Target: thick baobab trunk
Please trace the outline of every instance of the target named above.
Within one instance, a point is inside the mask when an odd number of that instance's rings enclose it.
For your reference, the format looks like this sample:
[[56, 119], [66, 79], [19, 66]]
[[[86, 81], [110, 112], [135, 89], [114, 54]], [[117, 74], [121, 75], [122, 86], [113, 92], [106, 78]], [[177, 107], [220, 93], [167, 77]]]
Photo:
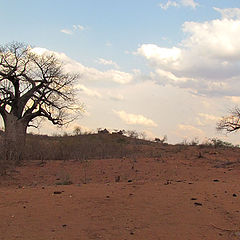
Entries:
[[4, 152], [5, 158], [10, 164], [10, 162], [14, 164], [19, 163], [23, 156], [24, 149], [25, 145], [26, 135], [27, 123], [22, 120], [24, 119], [19, 119], [15, 116], [11, 114], [8, 114], [4, 120], [5, 126], [4, 148]]

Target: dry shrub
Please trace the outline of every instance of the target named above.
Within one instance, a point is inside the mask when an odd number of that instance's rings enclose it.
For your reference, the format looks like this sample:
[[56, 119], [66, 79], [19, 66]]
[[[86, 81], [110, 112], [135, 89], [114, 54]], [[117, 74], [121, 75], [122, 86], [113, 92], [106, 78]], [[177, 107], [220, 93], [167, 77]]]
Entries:
[[117, 158], [126, 156], [128, 152], [127, 144], [128, 138], [124, 136], [119, 136], [98, 134], [94, 134], [74, 136], [56, 136], [52, 137], [48, 136], [37, 136], [32, 134], [27, 136], [27, 141], [25, 151], [25, 159], [40, 160], [64, 160], [75, 159], [77, 160], [94, 159]]
[[[89, 134], [70, 136], [66, 134], [63, 136], [53, 136], [41, 135], [27, 134], [26, 143], [23, 156], [23, 160], [39, 160], [43, 161], [48, 160], [66, 160], [87, 161], [91, 159], [100, 159], [115, 158], [132, 157], [137, 158], [141, 156], [148, 157], [159, 155], [159, 151], [160, 144], [133, 137], [128, 137], [122, 134], [111, 134], [109, 133], [105, 134], [101, 133], [95, 134]], [[6, 171], [8, 163], [5, 161], [1, 152], [3, 148], [3, 137], [0, 136], [0, 173]]]
[[30, 134], [27, 137], [24, 159], [39, 160], [74, 160], [78, 160], [80, 161], [90, 159], [97, 159], [118, 158], [136, 156], [146, 156], [152, 153], [143, 151], [145, 145], [149, 146], [151, 144], [155, 144], [148, 141], [140, 139], [132, 138], [123, 135], [115, 134], [90, 134], [71, 136], [63, 135], [65, 136], [41, 136]]

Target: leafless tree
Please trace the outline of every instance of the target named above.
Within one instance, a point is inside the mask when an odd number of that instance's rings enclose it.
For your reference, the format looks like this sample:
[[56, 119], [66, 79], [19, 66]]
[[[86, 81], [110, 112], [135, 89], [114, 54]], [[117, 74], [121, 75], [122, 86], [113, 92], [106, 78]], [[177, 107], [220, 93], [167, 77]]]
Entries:
[[222, 118], [217, 124], [217, 130], [224, 131], [228, 132], [228, 133], [232, 132], [237, 131], [240, 129], [240, 109], [237, 107], [234, 108], [234, 109], [230, 111], [230, 115]]
[[33, 120], [39, 117], [47, 119], [55, 125], [62, 125], [72, 120], [74, 116], [70, 114], [71, 109], [76, 113], [82, 109], [76, 105], [75, 100], [74, 83], [79, 76], [75, 74], [70, 74], [63, 71], [63, 65], [54, 54], [45, 54], [39, 55], [35, 53], [30, 46], [22, 43], [13, 42], [4, 46], [0, 46], [0, 114], [3, 120], [5, 131], [5, 154], [7, 159], [20, 159], [22, 155], [25, 143], [26, 131], [29, 126], [33, 126]]

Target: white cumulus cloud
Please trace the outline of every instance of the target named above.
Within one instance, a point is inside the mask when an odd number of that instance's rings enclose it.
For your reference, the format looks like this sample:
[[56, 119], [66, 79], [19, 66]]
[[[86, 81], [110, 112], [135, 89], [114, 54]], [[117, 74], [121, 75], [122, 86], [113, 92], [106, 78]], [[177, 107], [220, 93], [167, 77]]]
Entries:
[[188, 89], [197, 94], [210, 95], [236, 96], [240, 94], [240, 45], [238, 41], [240, 37], [240, 19], [235, 19], [223, 18], [205, 22], [184, 22], [182, 29], [186, 34], [186, 38], [177, 45], [170, 48], [166, 48], [153, 44], [143, 44], [138, 48], [137, 53], [145, 58], [150, 65], [155, 70], [150, 75], [160, 84], [169, 84]]
[[181, 4], [184, 6], [195, 8], [199, 5], [198, 3], [193, 0], [181, 0]]
[[174, 6], [172, 7], [177, 7], [180, 5], [175, 1], [168, 0], [166, 3], [160, 3], [159, 5], [162, 9], [167, 10], [169, 7]]
[[222, 18], [232, 19], [235, 18], [240, 19], [240, 8], [231, 8], [221, 9], [214, 7], [215, 10], [219, 12], [222, 16]]
[[167, 2], [163, 3], [159, 3], [159, 5], [162, 9], [166, 10], [170, 7], [182, 7], [180, 6], [189, 7], [196, 8], [199, 4], [193, 0], [180, 0], [176, 1], [168, 0]]
[[131, 82], [134, 78], [134, 74], [112, 69], [105, 71], [101, 71], [97, 69], [85, 66], [79, 62], [76, 61], [68, 57], [66, 54], [52, 51], [42, 48], [35, 48], [32, 50], [36, 53], [41, 54], [55, 54], [64, 64], [64, 68], [66, 72], [70, 72], [79, 73], [81, 81], [82, 82], [113, 82], [121, 84], [126, 84]]
[[72, 25], [71, 29], [62, 29], [59, 31], [65, 34], [70, 35], [75, 34], [73, 33], [77, 31], [81, 31], [85, 30], [85, 27], [81, 25]]
[[111, 60], [107, 60], [102, 58], [98, 58], [97, 63], [104, 65], [108, 65], [112, 66], [116, 68], [119, 68], [118, 64], [116, 63]]
[[133, 125], [143, 125], [153, 127], [157, 127], [157, 124], [152, 120], [142, 115], [138, 114], [137, 115], [135, 114], [127, 113], [124, 111], [117, 111], [113, 110], [113, 111], [116, 115], [120, 117], [120, 119], [126, 123], [126, 124]]

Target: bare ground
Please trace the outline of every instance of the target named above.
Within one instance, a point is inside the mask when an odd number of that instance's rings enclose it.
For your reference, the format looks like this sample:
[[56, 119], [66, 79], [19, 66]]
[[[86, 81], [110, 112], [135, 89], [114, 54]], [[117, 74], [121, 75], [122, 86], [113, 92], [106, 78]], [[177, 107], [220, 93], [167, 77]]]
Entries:
[[240, 239], [240, 149], [222, 149], [175, 146], [164, 146], [156, 157], [148, 158], [132, 158], [92, 160], [86, 162], [72, 161], [49, 161], [42, 163], [38, 161], [27, 162], [9, 175], [0, 177], [0, 240], [46, 240], [50, 239], [63, 240], [86, 240], [90, 239], [119, 240], [185, 240], [206, 239], [210, 240], [221, 239]]

